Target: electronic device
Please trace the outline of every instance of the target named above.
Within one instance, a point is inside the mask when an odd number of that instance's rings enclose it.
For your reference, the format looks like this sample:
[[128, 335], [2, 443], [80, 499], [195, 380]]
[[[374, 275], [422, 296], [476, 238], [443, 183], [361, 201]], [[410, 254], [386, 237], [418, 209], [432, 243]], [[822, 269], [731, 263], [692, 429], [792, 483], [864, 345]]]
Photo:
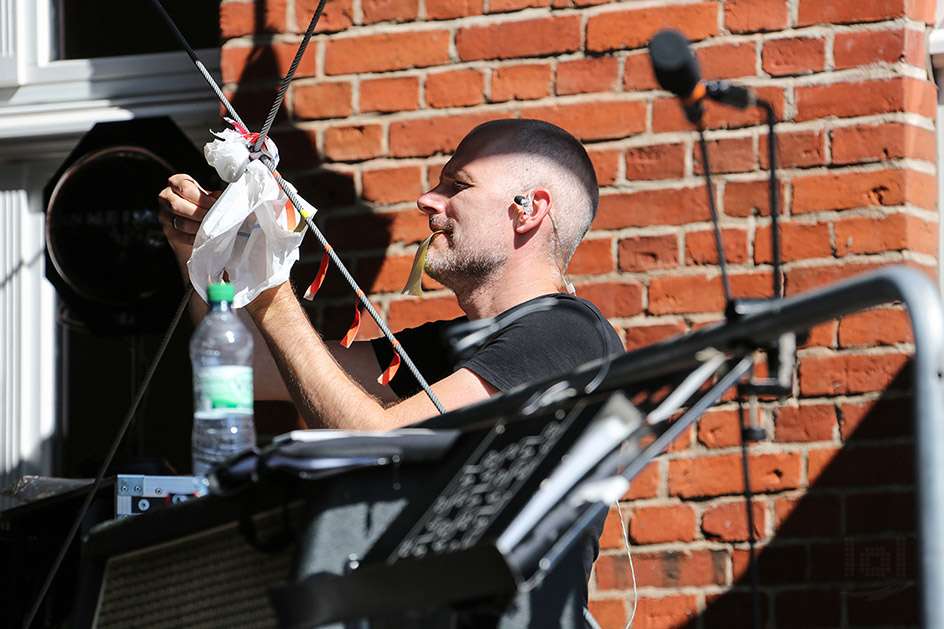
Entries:
[[197, 495], [195, 482], [193, 476], [159, 476], [119, 474], [115, 486], [115, 517], [119, 519], [141, 514], [172, 504], [176, 504], [193, 498]]

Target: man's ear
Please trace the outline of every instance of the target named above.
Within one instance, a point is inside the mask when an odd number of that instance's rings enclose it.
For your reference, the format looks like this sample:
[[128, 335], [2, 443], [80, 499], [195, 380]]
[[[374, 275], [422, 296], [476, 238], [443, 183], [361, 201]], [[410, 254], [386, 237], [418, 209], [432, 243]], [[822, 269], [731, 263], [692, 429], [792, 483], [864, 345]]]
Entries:
[[517, 209], [517, 213], [515, 216], [515, 231], [520, 234], [526, 233], [538, 227], [550, 210], [552, 198], [550, 191], [545, 188], [534, 188], [525, 198], [523, 204], [516, 201]]

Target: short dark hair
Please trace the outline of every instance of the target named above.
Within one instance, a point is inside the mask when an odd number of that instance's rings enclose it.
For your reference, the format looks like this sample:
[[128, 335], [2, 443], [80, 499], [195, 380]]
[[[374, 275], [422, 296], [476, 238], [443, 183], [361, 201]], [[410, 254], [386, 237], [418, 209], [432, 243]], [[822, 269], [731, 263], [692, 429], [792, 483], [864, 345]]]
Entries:
[[[542, 180], [523, 182], [524, 186], [546, 185], [552, 188], [558, 207], [554, 217], [564, 265], [569, 261], [580, 241], [589, 229], [599, 206], [599, 189], [593, 164], [580, 141], [564, 129], [545, 121], [533, 119], [499, 119], [480, 124], [467, 135], [467, 139], [487, 133], [490, 145], [499, 147], [502, 152], [533, 156], [546, 165], [551, 174], [537, 175]], [[549, 176], [555, 181], [546, 181]]]

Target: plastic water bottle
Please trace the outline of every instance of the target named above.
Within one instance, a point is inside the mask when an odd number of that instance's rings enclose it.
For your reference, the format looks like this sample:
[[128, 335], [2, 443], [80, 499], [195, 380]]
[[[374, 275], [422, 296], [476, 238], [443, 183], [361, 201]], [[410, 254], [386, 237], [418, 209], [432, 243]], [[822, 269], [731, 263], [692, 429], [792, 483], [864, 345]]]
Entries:
[[253, 343], [251, 334], [230, 307], [235, 293], [231, 284], [210, 284], [207, 291], [210, 311], [200, 324], [191, 338], [190, 353], [193, 369], [194, 397], [194, 417], [192, 437], [192, 463], [198, 493], [206, 493], [208, 488], [207, 475], [213, 466], [255, 446], [256, 436], [253, 418], [253, 380], [252, 365]]

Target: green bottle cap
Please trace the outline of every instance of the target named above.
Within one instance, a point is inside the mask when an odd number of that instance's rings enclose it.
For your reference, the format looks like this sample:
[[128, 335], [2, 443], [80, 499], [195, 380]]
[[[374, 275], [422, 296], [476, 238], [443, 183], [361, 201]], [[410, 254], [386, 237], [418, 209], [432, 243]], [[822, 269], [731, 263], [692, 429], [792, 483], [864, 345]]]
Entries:
[[234, 298], [234, 289], [232, 285], [227, 283], [213, 283], [208, 286], [207, 293], [209, 303], [232, 302]]

